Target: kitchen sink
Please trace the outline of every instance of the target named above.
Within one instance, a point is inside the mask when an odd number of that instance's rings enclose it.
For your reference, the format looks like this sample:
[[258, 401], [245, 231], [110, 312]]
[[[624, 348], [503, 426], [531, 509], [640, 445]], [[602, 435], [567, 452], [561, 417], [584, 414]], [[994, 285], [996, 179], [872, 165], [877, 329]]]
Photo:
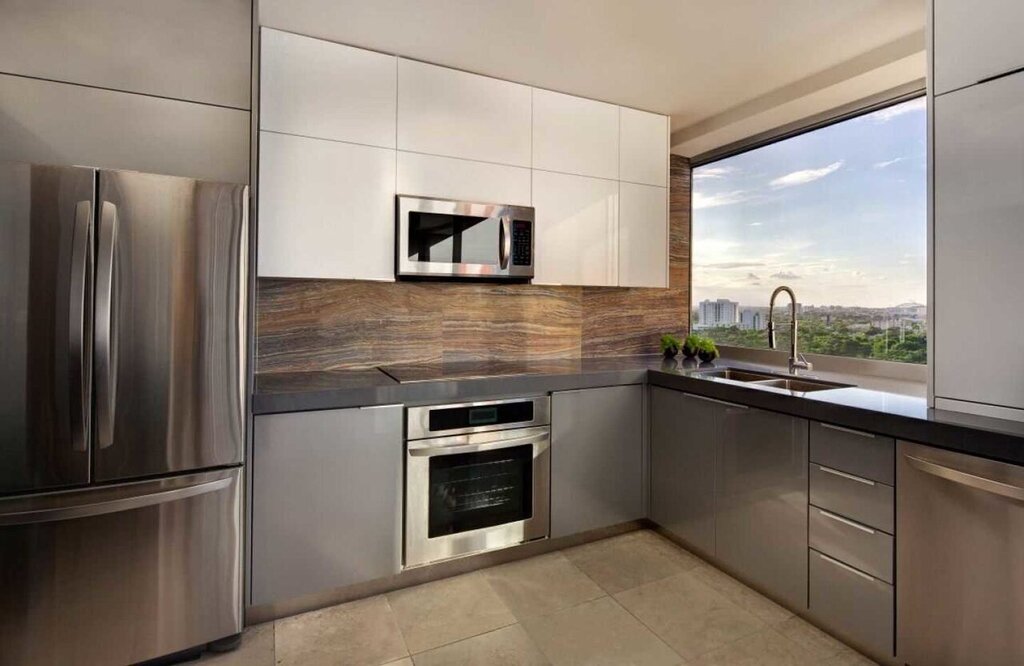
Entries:
[[744, 383], [750, 385], [784, 389], [796, 392], [810, 392], [852, 387], [852, 385], [805, 377], [794, 377], [728, 367], [699, 371], [699, 376], [715, 378]]

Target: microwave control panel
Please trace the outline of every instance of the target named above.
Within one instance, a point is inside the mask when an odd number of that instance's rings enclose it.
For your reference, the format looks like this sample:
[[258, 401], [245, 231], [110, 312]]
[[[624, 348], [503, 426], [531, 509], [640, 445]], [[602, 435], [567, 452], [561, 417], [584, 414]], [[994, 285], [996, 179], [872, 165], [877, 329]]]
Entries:
[[532, 264], [532, 225], [529, 221], [515, 220], [512, 223], [512, 264], [519, 266], [528, 266]]

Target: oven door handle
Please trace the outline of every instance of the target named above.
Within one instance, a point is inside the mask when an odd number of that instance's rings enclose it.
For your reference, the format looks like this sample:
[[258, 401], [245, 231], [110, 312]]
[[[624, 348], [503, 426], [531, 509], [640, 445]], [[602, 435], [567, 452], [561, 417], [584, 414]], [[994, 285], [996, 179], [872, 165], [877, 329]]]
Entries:
[[424, 445], [418, 442], [409, 446], [408, 455], [418, 457], [470, 453], [493, 450], [528, 444], [534, 444], [539, 452], [549, 448], [550, 433], [541, 433], [534, 435], [510, 439], [496, 440], [472, 444], [437, 446]]

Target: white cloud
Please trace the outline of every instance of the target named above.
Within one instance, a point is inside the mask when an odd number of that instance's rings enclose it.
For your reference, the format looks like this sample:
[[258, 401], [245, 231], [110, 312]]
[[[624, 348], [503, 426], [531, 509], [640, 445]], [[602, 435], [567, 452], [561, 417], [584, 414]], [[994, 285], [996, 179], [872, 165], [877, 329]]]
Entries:
[[905, 161], [906, 157], [896, 157], [896, 158], [889, 160], [878, 162], [872, 165], [874, 169], [883, 169], [893, 165], [900, 162]]
[[748, 192], [740, 190], [725, 192], [709, 195], [698, 192], [694, 192], [692, 196], [692, 206], [694, 210], [711, 208], [738, 203], [748, 200], [750, 196]]
[[721, 179], [738, 171], [737, 167], [726, 166], [724, 167], [699, 167], [693, 171], [693, 180], [700, 180]]
[[922, 96], [909, 101], [884, 108], [867, 115], [866, 117], [878, 123], [883, 123], [907, 113], [917, 111], [923, 111], [926, 106], [926, 98]]
[[805, 184], [818, 180], [827, 176], [841, 168], [845, 162], [841, 160], [817, 169], [806, 169], [790, 173], [774, 179], [769, 183], [774, 189], [782, 188]]
[[761, 226], [764, 224], [761, 222], [752, 222], [748, 225], [751, 226]]
[[786, 280], [800, 279], [800, 276], [792, 272], [788, 271], [781, 271], [771, 275], [770, 278], [781, 279], [788, 279]]

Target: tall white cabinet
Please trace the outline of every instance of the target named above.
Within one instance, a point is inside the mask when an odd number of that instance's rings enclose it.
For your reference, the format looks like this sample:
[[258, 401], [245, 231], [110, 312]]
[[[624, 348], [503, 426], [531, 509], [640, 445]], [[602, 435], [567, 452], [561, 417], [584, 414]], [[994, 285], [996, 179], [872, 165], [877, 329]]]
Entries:
[[266, 28], [261, 31], [258, 276], [271, 277], [394, 280], [395, 195], [400, 194], [535, 206], [536, 283], [559, 285], [666, 287], [668, 279], [668, 117]]
[[1024, 420], [1024, 347], [1020, 332], [1024, 321], [1017, 313], [1024, 276], [1024, 77], [1024, 71], [998, 76], [1024, 67], [1024, 43], [1018, 37], [1024, 26], [1024, 5], [1006, 0], [934, 0], [933, 19], [932, 162], [932, 350], [933, 372], [932, 393], [935, 407]]

